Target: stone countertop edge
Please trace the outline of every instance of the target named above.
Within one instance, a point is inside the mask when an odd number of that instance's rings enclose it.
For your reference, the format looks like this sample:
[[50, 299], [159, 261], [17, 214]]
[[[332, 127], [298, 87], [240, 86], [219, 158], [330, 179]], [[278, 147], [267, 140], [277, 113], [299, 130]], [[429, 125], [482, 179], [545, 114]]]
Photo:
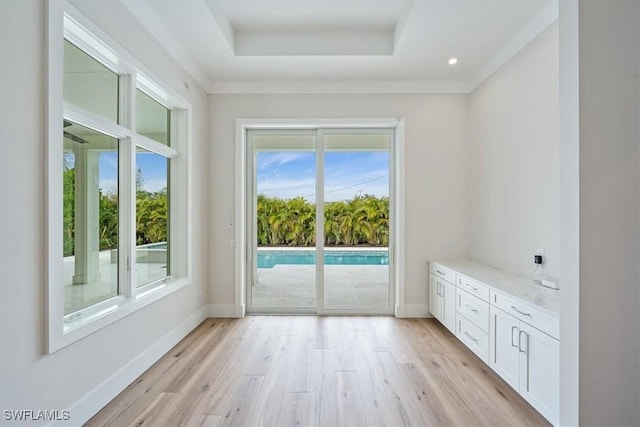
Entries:
[[532, 305], [540, 309], [550, 316], [559, 317], [559, 290], [547, 288], [533, 282], [532, 277], [524, 276], [490, 267], [475, 261], [464, 259], [455, 259], [451, 260], [440, 260], [428, 261], [431, 263], [436, 263], [455, 271], [470, 278], [480, 282], [490, 288], [503, 293], [520, 300], [524, 303]]

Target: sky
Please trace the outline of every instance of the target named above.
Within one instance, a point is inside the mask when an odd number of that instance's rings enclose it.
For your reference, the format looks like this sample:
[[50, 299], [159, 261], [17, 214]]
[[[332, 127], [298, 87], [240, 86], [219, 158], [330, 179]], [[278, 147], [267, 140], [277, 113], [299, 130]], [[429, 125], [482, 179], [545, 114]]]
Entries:
[[[389, 196], [389, 152], [326, 152], [324, 160], [325, 201], [349, 200], [358, 195], [370, 194], [380, 196]], [[301, 196], [311, 202], [315, 202], [316, 168], [316, 156], [314, 152], [258, 152], [257, 165], [257, 193], [286, 199]]]
[[[138, 152], [136, 155], [136, 167], [141, 170], [143, 178], [143, 190], [151, 192], [156, 192], [161, 190], [167, 186], [167, 175], [166, 158], [158, 154], [146, 152]], [[99, 187], [103, 193], [114, 193], [116, 188], [117, 178], [117, 152], [113, 151], [108, 151], [100, 153], [99, 164]]]
[[[371, 194], [379, 197], [389, 195], [389, 152], [325, 152], [325, 201], [349, 200], [358, 195]], [[258, 152], [257, 165], [257, 178], [258, 194], [262, 194], [287, 199], [301, 196], [311, 202], [315, 202], [316, 164], [316, 156], [314, 152]], [[136, 167], [141, 170], [143, 178], [143, 189], [150, 192], [155, 192], [167, 187], [167, 179], [166, 158], [157, 154], [138, 151], [136, 155]], [[117, 152], [110, 151], [101, 153], [99, 160], [99, 187], [103, 193], [115, 193], [117, 178]]]

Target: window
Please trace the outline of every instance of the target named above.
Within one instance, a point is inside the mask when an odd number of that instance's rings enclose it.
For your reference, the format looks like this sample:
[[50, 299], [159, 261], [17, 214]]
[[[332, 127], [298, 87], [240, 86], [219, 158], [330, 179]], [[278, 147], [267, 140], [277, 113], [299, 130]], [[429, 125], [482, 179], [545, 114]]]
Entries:
[[62, 2], [49, 2], [49, 124], [48, 147], [49, 212], [48, 227], [49, 274], [48, 295], [49, 321], [49, 351], [54, 351], [188, 284], [190, 278], [189, 243], [189, 105], [71, 6]]

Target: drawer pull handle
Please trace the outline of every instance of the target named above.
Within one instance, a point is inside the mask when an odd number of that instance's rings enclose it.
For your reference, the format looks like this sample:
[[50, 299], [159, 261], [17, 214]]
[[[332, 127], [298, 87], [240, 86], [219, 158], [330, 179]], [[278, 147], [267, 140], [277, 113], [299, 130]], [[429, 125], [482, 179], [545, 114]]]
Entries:
[[519, 309], [512, 305], [511, 307], [512, 309], [520, 314], [527, 316], [531, 316], [531, 314], [529, 313], [524, 312], [519, 310]]
[[476, 313], [479, 311], [468, 304], [465, 303], [464, 306], [468, 308], [473, 312], [477, 312]]
[[445, 273], [439, 270], [436, 270], [436, 272], [442, 275], [445, 275]]
[[519, 349], [519, 342], [517, 346], [514, 342], [514, 331], [518, 331], [518, 327], [516, 326], [512, 326], [511, 331], [511, 346], [515, 348]]
[[474, 287], [470, 285], [465, 283], [464, 286], [469, 288], [473, 290], [473, 291], [477, 291], [480, 290], [476, 287]]
[[467, 337], [476, 342], [478, 342], [478, 339], [474, 337], [468, 332], [465, 331], [464, 333]]

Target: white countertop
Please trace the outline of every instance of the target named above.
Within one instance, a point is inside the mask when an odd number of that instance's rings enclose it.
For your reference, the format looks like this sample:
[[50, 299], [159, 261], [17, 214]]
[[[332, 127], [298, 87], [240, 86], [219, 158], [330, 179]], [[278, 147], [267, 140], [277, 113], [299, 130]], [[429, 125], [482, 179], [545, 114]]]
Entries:
[[472, 261], [464, 259], [457, 260], [433, 261], [478, 281], [497, 291], [501, 291], [521, 300], [526, 303], [531, 304], [545, 311], [550, 315], [557, 317], [559, 316], [559, 290], [547, 288], [533, 282], [531, 277], [523, 276], [500, 270]]

